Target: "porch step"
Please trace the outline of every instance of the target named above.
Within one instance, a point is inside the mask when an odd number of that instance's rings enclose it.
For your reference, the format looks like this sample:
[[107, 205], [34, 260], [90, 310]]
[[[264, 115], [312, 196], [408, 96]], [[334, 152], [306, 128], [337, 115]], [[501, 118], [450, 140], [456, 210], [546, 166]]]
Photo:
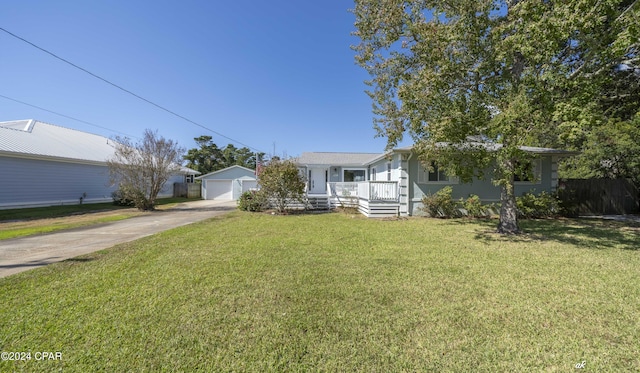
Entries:
[[322, 210], [329, 210], [330, 208], [329, 200], [328, 196], [308, 196], [307, 199], [307, 209]]

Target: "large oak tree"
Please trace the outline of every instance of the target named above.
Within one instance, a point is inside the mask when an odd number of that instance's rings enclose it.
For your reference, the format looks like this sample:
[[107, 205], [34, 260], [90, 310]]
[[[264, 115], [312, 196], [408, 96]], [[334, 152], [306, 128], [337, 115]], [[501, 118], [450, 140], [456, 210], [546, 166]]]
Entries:
[[521, 0], [500, 1], [494, 0], [355, 0], [356, 34], [362, 41], [353, 48], [357, 51], [356, 61], [371, 74], [369, 94], [374, 102], [375, 125], [379, 135], [388, 137], [388, 147], [394, 147], [407, 132], [412, 136], [423, 161], [435, 161], [450, 173], [458, 175], [463, 182], [486, 175], [479, 174], [489, 166], [494, 167], [490, 177], [501, 189], [501, 206], [498, 232], [518, 233], [514, 186], [514, 178], [525, 171], [521, 166], [533, 156], [521, 150], [523, 145], [546, 145], [569, 141], [597, 119], [598, 97], [601, 87], [607, 83], [613, 69], [620, 69], [626, 61], [637, 60], [638, 42], [638, 0], [579, 0], [565, 1]]

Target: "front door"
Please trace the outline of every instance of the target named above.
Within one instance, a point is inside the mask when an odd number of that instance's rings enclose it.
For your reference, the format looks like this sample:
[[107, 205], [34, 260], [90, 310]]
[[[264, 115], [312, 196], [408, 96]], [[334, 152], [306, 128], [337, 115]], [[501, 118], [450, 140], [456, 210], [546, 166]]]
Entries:
[[327, 173], [327, 169], [317, 168], [309, 168], [309, 194], [326, 194]]

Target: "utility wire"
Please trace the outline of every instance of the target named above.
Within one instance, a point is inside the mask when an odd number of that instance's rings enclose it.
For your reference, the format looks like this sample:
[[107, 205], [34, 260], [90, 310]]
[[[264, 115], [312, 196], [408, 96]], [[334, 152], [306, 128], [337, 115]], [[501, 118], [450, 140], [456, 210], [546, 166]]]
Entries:
[[76, 118], [57, 112], [35, 105], [31, 104], [0, 94], [0, 97], [9, 100], [25, 105], [44, 111], [76, 121], [93, 126], [99, 128], [124, 135], [128, 137], [136, 137], [125, 133], [118, 131], [105, 127], [86, 121]]
[[106, 83], [131, 95], [141, 100], [162, 110], [188, 122], [224, 138], [253, 150], [260, 151], [260, 150], [243, 143], [239, 141], [224, 135], [205, 126], [198, 123], [175, 112], [151, 101], [137, 94], [114, 83], [91, 72], [35, 44], [1, 27], [0, 30], [30, 45], [39, 50], [84, 72]]

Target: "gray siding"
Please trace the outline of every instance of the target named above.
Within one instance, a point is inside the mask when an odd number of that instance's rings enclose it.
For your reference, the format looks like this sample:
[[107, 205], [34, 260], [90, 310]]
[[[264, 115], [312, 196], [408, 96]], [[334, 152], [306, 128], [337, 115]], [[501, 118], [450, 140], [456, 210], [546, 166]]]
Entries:
[[109, 175], [107, 166], [73, 163], [58, 162], [0, 156], [0, 207], [8, 207], [24, 205], [44, 205], [78, 203], [81, 196], [86, 193], [85, 202], [110, 201], [112, 192], [117, 188], [109, 185]]
[[[0, 208], [12, 208], [68, 204], [78, 204], [82, 195], [87, 194], [82, 203], [108, 202], [112, 201], [111, 193], [118, 187], [110, 185], [107, 165], [98, 165], [30, 159], [0, 156]], [[184, 175], [174, 175], [166, 182], [158, 197], [171, 197], [173, 193], [173, 182], [184, 182]]]
[[[411, 203], [410, 211], [412, 215], [422, 215], [422, 201], [423, 196], [435, 193], [441, 189], [448, 185], [452, 187], [453, 191], [452, 196], [455, 199], [466, 198], [473, 194], [478, 195], [484, 203], [498, 202], [500, 199], [500, 188], [492, 183], [489, 169], [486, 173], [487, 177], [485, 180], [474, 179], [472, 183], [454, 183], [448, 184], [440, 183], [418, 183], [418, 171], [420, 164], [417, 159], [413, 158], [409, 162], [409, 173], [410, 177], [409, 190], [410, 201]], [[551, 156], [540, 157], [540, 163], [539, 180], [532, 183], [528, 182], [516, 183], [515, 188], [516, 197], [527, 192], [539, 193], [543, 191], [549, 192], [553, 192], [552, 179], [552, 170], [553, 166]]]

